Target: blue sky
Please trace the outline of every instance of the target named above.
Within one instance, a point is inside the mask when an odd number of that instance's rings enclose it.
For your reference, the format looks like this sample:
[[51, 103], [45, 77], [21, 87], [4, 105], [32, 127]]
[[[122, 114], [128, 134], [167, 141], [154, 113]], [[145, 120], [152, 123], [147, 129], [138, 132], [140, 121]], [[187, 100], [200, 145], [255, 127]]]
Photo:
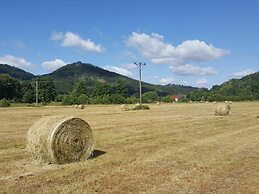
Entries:
[[0, 0], [1, 9], [0, 26], [0, 63], [7, 63], [38, 75], [48, 73], [68, 63], [79, 61], [91, 63], [100, 67], [126, 75], [133, 78], [137, 78], [138, 72], [132, 62], [143, 62], [147, 64], [143, 70], [143, 80], [148, 82], [162, 85], [171, 83], [210, 88], [213, 84], [220, 84], [232, 78], [239, 78], [250, 73], [259, 71], [259, 0], [142, 0], [75, 0], [65, 0], [61, 1], [55, 0]]

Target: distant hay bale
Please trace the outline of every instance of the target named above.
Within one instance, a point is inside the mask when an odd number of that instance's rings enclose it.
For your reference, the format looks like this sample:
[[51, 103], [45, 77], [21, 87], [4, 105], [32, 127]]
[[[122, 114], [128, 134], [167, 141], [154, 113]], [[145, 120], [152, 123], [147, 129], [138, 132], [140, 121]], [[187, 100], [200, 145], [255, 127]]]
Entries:
[[78, 106], [79, 109], [84, 109], [86, 107], [82, 104], [81, 104], [79, 105]]
[[132, 110], [149, 110], [150, 109], [149, 106], [141, 104], [140, 105], [136, 105]]
[[217, 104], [216, 100], [215, 102], [214, 100], [213, 104]]
[[156, 103], [157, 105], [161, 105], [161, 102], [157, 101]]
[[136, 106], [139, 106], [140, 104], [141, 103], [136, 103]]
[[74, 107], [75, 108], [79, 108], [79, 105], [76, 104]]
[[230, 104], [232, 104], [232, 101], [227, 102]]
[[231, 109], [230, 105], [219, 105], [215, 110], [215, 115], [222, 116], [226, 116], [230, 114]]
[[121, 110], [124, 111], [129, 111], [130, 109], [128, 105], [126, 104], [122, 104], [121, 106]]
[[209, 101], [206, 101], [206, 104], [209, 104]]
[[62, 164], [74, 162], [81, 161], [85, 160], [91, 156], [94, 144], [93, 133], [91, 128], [87, 122], [79, 118], [74, 117], [70, 116], [47, 116], [42, 118], [32, 126], [29, 130], [27, 138], [27, 149], [30, 154], [33, 158], [42, 162], [51, 163]]

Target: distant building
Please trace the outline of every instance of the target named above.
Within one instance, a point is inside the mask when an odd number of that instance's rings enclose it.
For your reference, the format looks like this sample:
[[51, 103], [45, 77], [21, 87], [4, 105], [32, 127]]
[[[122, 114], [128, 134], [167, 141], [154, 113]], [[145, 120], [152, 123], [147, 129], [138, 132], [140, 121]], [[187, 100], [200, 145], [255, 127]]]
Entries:
[[171, 96], [171, 98], [172, 99], [176, 102], [178, 101], [179, 97], [178, 95], [175, 95]]

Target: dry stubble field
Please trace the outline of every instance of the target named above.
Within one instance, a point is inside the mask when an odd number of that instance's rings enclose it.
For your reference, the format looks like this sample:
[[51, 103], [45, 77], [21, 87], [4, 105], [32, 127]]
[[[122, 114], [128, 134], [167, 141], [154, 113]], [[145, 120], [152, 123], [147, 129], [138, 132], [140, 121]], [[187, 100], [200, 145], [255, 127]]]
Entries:
[[[132, 111], [122, 112], [119, 105], [103, 106], [94, 105], [88, 106], [83, 110], [73, 109], [69, 107], [11, 108], [0, 108], [0, 192], [5, 193], [64, 193], [68, 192], [75, 193], [180, 193], [259, 193], [259, 102], [232, 103], [232, 115], [227, 117], [220, 117], [212, 115], [214, 104], [172, 104], [150, 105], [151, 111]], [[65, 115], [77, 116], [87, 121], [93, 129], [96, 142], [95, 149], [96, 157], [85, 162], [62, 165], [41, 165], [31, 160], [26, 151], [26, 137], [28, 130], [32, 124], [44, 115]]]

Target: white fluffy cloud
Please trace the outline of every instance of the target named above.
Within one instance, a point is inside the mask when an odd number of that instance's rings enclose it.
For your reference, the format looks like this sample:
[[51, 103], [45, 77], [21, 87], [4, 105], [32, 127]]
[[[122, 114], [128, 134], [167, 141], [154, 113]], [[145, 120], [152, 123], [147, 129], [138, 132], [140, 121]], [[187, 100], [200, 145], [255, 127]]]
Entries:
[[168, 84], [173, 82], [171, 81], [175, 80], [171, 77], [167, 77], [169, 78], [162, 78], [158, 80], [161, 84]]
[[239, 72], [233, 73], [233, 76], [236, 78], [241, 78], [245, 76], [256, 72], [255, 70], [251, 69], [246, 69], [244, 70]]
[[137, 68], [137, 66], [135, 64], [132, 63], [128, 64], [122, 65], [125, 69], [129, 70], [133, 70]]
[[[165, 43], [162, 35], [155, 33], [151, 33], [151, 35], [140, 33], [133, 32], [129, 37], [127, 41], [127, 46], [135, 48], [140, 52], [140, 54], [149, 60], [153, 63], [158, 64], [170, 64], [173, 71], [178, 67], [185, 66], [191, 62], [195, 62], [210, 61], [218, 59], [229, 53], [227, 50], [214, 47], [212, 44], [206, 44], [205, 42], [198, 40], [187, 40], [182, 43], [176, 47], [171, 44]], [[179, 71], [175, 71], [176, 75]], [[188, 72], [189, 74], [192, 72]]]
[[57, 32], [52, 34], [51, 39], [59, 42], [61, 46], [66, 47], [77, 47], [85, 51], [90, 52], [96, 52], [100, 53], [105, 51], [105, 49], [102, 45], [98, 44], [95, 44], [92, 40], [88, 39], [86, 40], [82, 39], [79, 35], [76, 34], [71, 32], [67, 32], [64, 34], [61, 32]]
[[6, 64], [20, 68], [33, 68], [35, 65], [28, 61], [23, 58], [19, 58], [11, 55], [6, 55], [2, 57], [0, 57], [0, 64]]
[[43, 68], [50, 70], [55, 70], [67, 64], [62, 60], [60, 59], [56, 59], [51, 61], [46, 61], [41, 64]]
[[133, 75], [133, 73], [126, 69], [121, 67], [113, 66], [106, 66], [103, 68], [109, 71], [117, 73], [128, 77], [132, 77]]
[[201, 79], [196, 81], [196, 86], [199, 87], [206, 87], [206, 86], [208, 82], [206, 79]]
[[170, 66], [170, 70], [171, 68], [173, 72], [179, 75], [214, 75], [218, 73], [216, 70], [211, 67], [207, 67], [203, 68], [198, 66], [196, 66], [189, 64], [184, 64], [186, 65], [178, 66]]

